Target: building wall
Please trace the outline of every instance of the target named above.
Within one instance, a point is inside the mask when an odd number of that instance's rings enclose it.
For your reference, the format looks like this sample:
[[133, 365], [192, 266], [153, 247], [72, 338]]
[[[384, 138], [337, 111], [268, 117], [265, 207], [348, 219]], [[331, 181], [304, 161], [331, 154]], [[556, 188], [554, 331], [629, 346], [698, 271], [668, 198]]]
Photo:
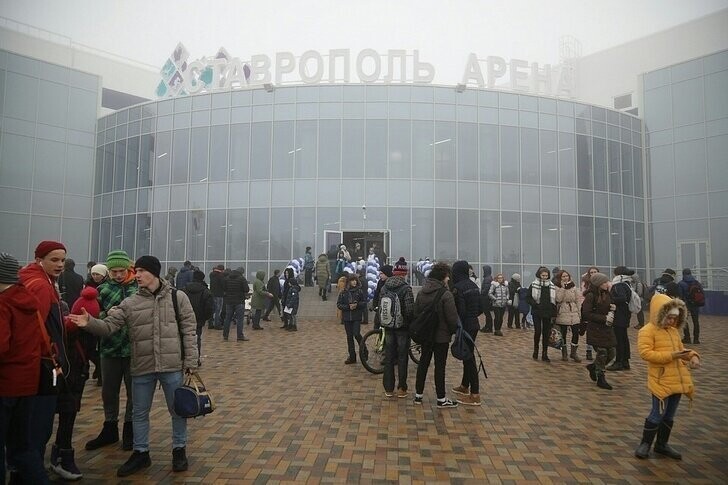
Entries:
[[692, 267], [710, 288], [728, 290], [728, 176], [728, 49], [714, 54], [646, 73], [643, 78], [644, 92], [644, 119], [650, 171], [649, 175], [651, 252], [651, 266], [660, 271], [667, 267], [677, 268]]
[[281, 268], [310, 245], [318, 252], [324, 251], [324, 230], [390, 230], [390, 256], [410, 261], [425, 257], [447, 260], [466, 259], [476, 267], [488, 263], [496, 271], [517, 272], [529, 279], [539, 265], [566, 266], [573, 271], [594, 264], [607, 268], [622, 264], [645, 269], [642, 137], [640, 120], [619, 112], [555, 99], [483, 90], [455, 91], [454, 87], [329, 85], [247, 90], [191, 96], [140, 105], [100, 119], [98, 132], [92, 253], [101, 260], [109, 249], [121, 247], [136, 256], [150, 252], [175, 267], [187, 258], [207, 269], [220, 262], [233, 267], [243, 264], [249, 272]]
[[611, 107], [615, 96], [633, 93], [633, 105], [640, 107], [640, 117], [642, 114], [641, 91], [638, 84], [638, 77], [644, 73], [706, 55], [728, 48], [728, 8], [713, 14], [679, 25], [667, 30], [583, 57], [578, 60], [578, 86], [576, 97], [584, 102]]
[[60, 240], [69, 246], [69, 256], [84, 262], [88, 256], [92, 208], [95, 136], [97, 107], [99, 103], [100, 80], [98, 76], [0, 50], [0, 207], [0, 249], [13, 254], [21, 261], [31, 260], [36, 243], [44, 239]]

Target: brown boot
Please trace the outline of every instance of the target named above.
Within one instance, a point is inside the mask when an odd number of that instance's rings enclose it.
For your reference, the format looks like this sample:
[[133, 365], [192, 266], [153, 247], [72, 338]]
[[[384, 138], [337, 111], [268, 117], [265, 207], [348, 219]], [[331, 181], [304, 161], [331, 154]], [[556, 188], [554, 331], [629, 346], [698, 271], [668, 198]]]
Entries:
[[469, 395], [469, 388], [461, 385], [459, 386], [451, 388], [453, 392], [457, 394], [465, 396]]
[[462, 396], [457, 398], [457, 402], [464, 405], [475, 406], [480, 406], [481, 402], [479, 394], [470, 394], [466, 396]]

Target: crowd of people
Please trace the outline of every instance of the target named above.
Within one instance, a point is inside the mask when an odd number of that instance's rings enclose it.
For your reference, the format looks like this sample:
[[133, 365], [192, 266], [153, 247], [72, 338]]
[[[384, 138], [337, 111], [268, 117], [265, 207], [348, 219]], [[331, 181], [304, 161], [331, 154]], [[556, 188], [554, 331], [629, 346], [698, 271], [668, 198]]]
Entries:
[[[296, 331], [302, 283], [292, 267], [274, 271], [268, 281], [264, 271], [257, 271], [251, 287], [242, 268], [230, 269], [218, 264], [209, 274], [209, 287], [204, 273], [187, 261], [178, 273], [173, 267], [162, 277], [160, 260], [148, 254], [133, 261], [122, 249], [109, 252], [104, 263], [88, 262], [86, 279], [77, 274], [62, 242], [43, 241], [35, 248], [35, 260], [22, 268], [12, 255], [0, 252], [0, 384], [0, 453], [0, 476], [5, 477], [6, 465], [14, 483], [49, 483], [43, 458], [58, 414], [56, 435], [50, 451], [50, 469], [67, 481], [83, 477], [75, 459], [73, 429], [87, 379], [94, 378], [102, 388], [103, 422], [99, 435], [84, 445], [90, 451], [119, 442], [132, 455], [116, 472], [125, 477], [149, 466], [149, 415], [157, 383], [163, 390], [172, 423], [172, 470], [187, 470], [187, 421], [173, 413], [173, 395], [186, 375], [201, 366], [202, 333], [204, 328], [222, 330], [223, 340], [228, 340], [232, 324], [236, 325], [237, 341], [247, 341], [245, 326], [261, 331], [275, 309], [287, 331]], [[341, 262], [364, 256], [360, 246], [350, 252], [342, 244], [332, 259], [324, 252], [315, 260], [307, 246], [301, 274], [304, 286], [319, 285], [319, 295], [325, 302], [335, 279], [340, 284], [335, 306], [346, 333], [347, 365], [369, 357], [359, 329], [373, 309], [375, 326], [386, 327], [384, 385], [385, 398], [408, 398], [408, 353], [410, 346], [410, 327], [429, 315], [432, 327], [421, 344], [421, 357], [416, 370], [414, 404], [422, 405], [428, 369], [433, 357], [436, 407], [481, 406], [479, 375], [474, 350], [478, 332], [504, 336], [504, 327], [533, 329], [533, 359], [550, 363], [549, 348], [558, 348], [564, 361], [580, 363], [579, 344], [586, 334], [586, 371], [599, 388], [610, 390], [606, 372], [629, 370], [631, 354], [628, 331], [633, 312], [637, 317], [639, 355], [648, 363], [652, 409], [645, 421], [642, 441], [634, 455], [646, 459], [655, 440], [655, 452], [680, 459], [668, 441], [681, 395], [692, 397], [694, 389], [689, 370], [700, 366], [700, 355], [684, 344], [699, 344], [699, 311], [704, 302], [703, 288], [687, 268], [680, 282], [669, 267], [648, 287], [632, 270], [621, 265], [613, 269], [611, 278], [593, 266], [577, 280], [565, 269], [540, 267], [533, 282], [523, 285], [519, 274], [495, 274], [485, 265], [480, 282], [468, 261], [426, 263], [428, 270], [416, 276], [403, 257], [391, 266], [382, 250], [373, 245], [368, 254], [380, 261], [377, 289], [369, 296], [363, 274], [344, 272]], [[449, 346], [459, 328], [470, 337], [464, 341], [470, 351], [462, 361], [462, 380], [451, 389], [457, 399], [448, 399], [445, 377]], [[126, 389], [126, 405], [119, 435], [121, 383]], [[422, 285], [415, 297], [409, 276]], [[649, 305], [649, 321], [645, 322], [643, 307]], [[692, 338], [688, 322], [688, 314], [693, 322]]]

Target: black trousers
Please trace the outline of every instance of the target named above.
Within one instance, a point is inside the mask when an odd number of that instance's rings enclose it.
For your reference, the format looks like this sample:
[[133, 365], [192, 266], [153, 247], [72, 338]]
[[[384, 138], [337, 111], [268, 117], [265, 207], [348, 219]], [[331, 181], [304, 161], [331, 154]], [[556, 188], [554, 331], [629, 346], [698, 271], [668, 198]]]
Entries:
[[465, 342], [471, 350], [473, 357], [470, 359], [463, 361], [463, 376], [461, 382], [461, 386], [470, 389], [471, 394], [479, 394], [479, 381], [478, 368], [476, 364], [474, 349], [474, 343], [478, 333], [478, 329], [476, 329], [472, 332], [467, 333], [473, 338], [473, 343], [467, 340]]
[[502, 326], [505, 312], [505, 307], [494, 307], [493, 310], [495, 316], [495, 320], [494, 324], [495, 328], [495, 331], [501, 331]]
[[[687, 307], [692, 319], [693, 325], [693, 337], [695, 341], [699, 341], [700, 330], [699, 323], [699, 308], [697, 307], [688, 305]], [[684, 337], [689, 340], [690, 338], [690, 330], [688, 322], [686, 321], [684, 329]]]
[[406, 391], [408, 389], [407, 382], [410, 339], [407, 330], [387, 330], [385, 340], [385, 364], [383, 378], [383, 386], [386, 391], [390, 392], [394, 391], [395, 385], [395, 378], [394, 367], [397, 366], [398, 372], [398, 377], [397, 388], [402, 389]]
[[547, 354], [549, 340], [551, 331], [552, 321], [550, 317], [542, 317], [532, 313], [532, 316], [534, 324], [534, 335], [533, 339], [534, 343], [534, 352], [538, 352], [539, 346], [539, 341], [541, 341], [543, 346], [542, 353]]
[[616, 362], [625, 363], [629, 362], [630, 356], [630, 345], [628, 335], [628, 327], [614, 326], [614, 331], [616, 338], [617, 345], [616, 346]]
[[571, 346], [577, 346], [579, 341], [579, 334], [578, 325], [559, 325], [562, 338], [564, 345], [566, 342], [567, 332], [570, 327], [571, 330]]
[[516, 328], [520, 328], [520, 324], [519, 315], [518, 309], [512, 306], [508, 306], [508, 311], [507, 324], [508, 328], [513, 328], [514, 322]]
[[421, 348], [421, 357], [418, 365], [416, 379], [416, 393], [422, 395], [424, 391], [425, 381], [431, 360], [434, 352], [435, 360], [435, 366], [434, 373], [436, 393], [438, 399], [444, 399], [446, 395], [445, 384], [445, 376], [446, 364], [449, 347], [449, 343], [433, 343], [429, 344], [423, 344]]

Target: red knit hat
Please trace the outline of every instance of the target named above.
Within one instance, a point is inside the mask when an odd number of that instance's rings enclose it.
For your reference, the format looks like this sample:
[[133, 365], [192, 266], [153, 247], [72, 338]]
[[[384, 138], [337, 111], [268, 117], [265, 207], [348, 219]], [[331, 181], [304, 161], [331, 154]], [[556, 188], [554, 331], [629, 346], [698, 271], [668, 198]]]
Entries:
[[38, 244], [35, 250], [35, 257], [41, 259], [45, 257], [49, 252], [60, 249], [64, 251], [67, 251], [65, 246], [61, 243], [56, 241], [43, 241]]

